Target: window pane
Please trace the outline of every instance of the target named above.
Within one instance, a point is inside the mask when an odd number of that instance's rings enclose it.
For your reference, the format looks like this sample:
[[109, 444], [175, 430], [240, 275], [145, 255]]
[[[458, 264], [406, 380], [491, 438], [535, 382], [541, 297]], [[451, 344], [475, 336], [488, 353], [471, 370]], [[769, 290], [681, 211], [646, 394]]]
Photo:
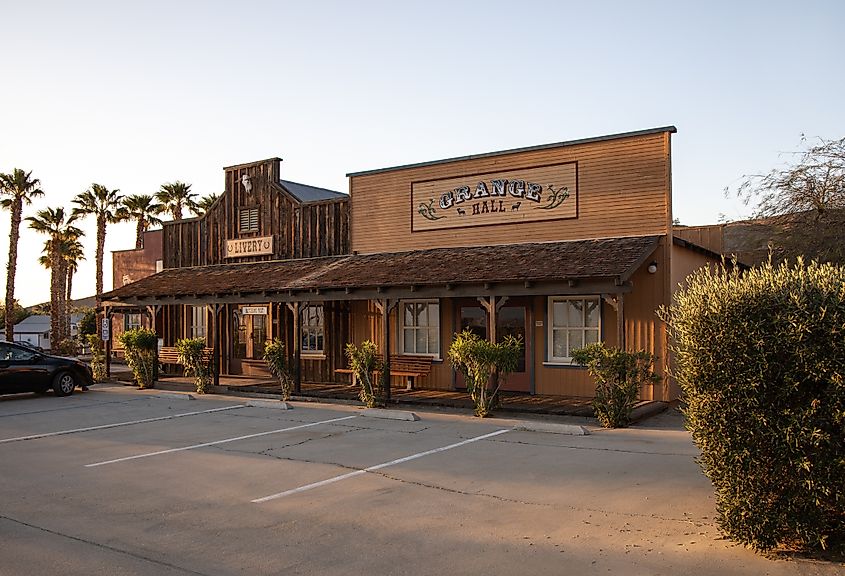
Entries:
[[583, 337], [583, 330], [568, 330], [569, 340], [569, 352], [570, 352], [578, 348], [582, 348], [584, 346]]
[[585, 344], [587, 345], [597, 343], [599, 339], [598, 337], [599, 333], [598, 330], [585, 330]]
[[431, 303], [427, 305], [428, 311], [428, 326], [434, 326], [439, 327], [439, 303]]
[[561, 330], [553, 330], [553, 357], [567, 357], [566, 342], [566, 335], [565, 331]]
[[406, 353], [411, 353], [411, 354], [415, 352], [415, 331], [411, 328], [405, 328], [403, 334], [403, 351]]
[[414, 304], [404, 304], [403, 307], [404, 311], [403, 320], [403, 326], [413, 326], [413, 312]]
[[586, 322], [585, 326], [590, 327], [598, 327], [599, 325], [600, 308], [599, 304], [599, 300], [587, 300], [586, 303]]
[[417, 353], [423, 354], [428, 352], [427, 334], [427, 330], [423, 329], [419, 330], [416, 330], [416, 349]]
[[558, 301], [553, 302], [553, 326], [566, 326], [566, 302]]
[[436, 354], [439, 353], [440, 346], [439, 341], [439, 328], [436, 326], [429, 329], [428, 334], [428, 338], [429, 344], [428, 349], [428, 353], [432, 353]]
[[570, 327], [580, 327], [584, 325], [583, 316], [583, 301], [579, 300], [570, 300], [568, 303], [568, 321], [567, 325]]

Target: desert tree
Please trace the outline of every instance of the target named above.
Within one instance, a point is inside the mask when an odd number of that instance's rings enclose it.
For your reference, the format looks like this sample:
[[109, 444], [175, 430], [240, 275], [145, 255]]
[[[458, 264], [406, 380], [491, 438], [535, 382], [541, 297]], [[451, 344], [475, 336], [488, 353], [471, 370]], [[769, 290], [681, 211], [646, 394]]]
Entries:
[[73, 200], [75, 206], [72, 213], [74, 218], [93, 215], [96, 220], [96, 290], [97, 299], [103, 292], [103, 264], [104, 250], [107, 228], [107, 224], [120, 222], [127, 219], [127, 213], [122, 204], [123, 197], [118, 189], [112, 190], [94, 182], [88, 190], [77, 195]]
[[776, 260], [800, 256], [821, 261], [845, 262], [845, 138], [836, 140], [818, 139], [814, 145], [802, 140], [802, 148], [785, 164], [766, 173], [745, 176], [735, 193], [746, 203], [754, 205], [754, 217], [763, 219], [773, 226], [773, 249]]
[[162, 225], [162, 221], [158, 216], [164, 209], [164, 205], [156, 201], [155, 197], [151, 195], [130, 195], [123, 198], [123, 206], [126, 211], [127, 219], [136, 221], [136, 249], [143, 248], [144, 233], [152, 226]]
[[197, 217], [202, 216], [208, 212], [212, 205], [220, 198], [220, 194], [211, 193], [200, 198], [196, 202], [190, 209]]
[[[20, 225], [22, 220], [23, 205], [30, 205], [33, 198], [43, 196], [39, 179], [33, 178], [30, 173], [16, 167], [11, 174], [0, 174], [0, 207], [9, 210], [11, 214], [11, 227], [10, 232], [9, 255], [7, 266], [6, 293], [5, 303], [14, 303], [16, 267]], [[14, 331], [15, 317], [13, 311], [15, 306], [7, 306], [5, 310], [5, 336], [8, 341], [14, 341]]]
[[78, 216], [72, 213], [68, 215], [62, 207], [58, 208], [48, 208], [38, 211], [35, 216], [26, 218], [30, 228], [48, 236], [51, 277], [50, 306], [52, 346], [56, 348], [61, 340], [62, 330], [62, 303], [64, 292], [64, 267], [62, 261], [62, 244], [69, 237], [81, 237], [84, 233], [73, 224]]
[[163, 184], [157, 193], [156, 198], [164, 207], [163, 211], [171, 214], [174, 220], [178, 221], [182, 219], [182, 215], [183, 209], [190, 209], [195, 205], [197, 195], [191, 191], [191, 185], [177, 180], [173, 182]]

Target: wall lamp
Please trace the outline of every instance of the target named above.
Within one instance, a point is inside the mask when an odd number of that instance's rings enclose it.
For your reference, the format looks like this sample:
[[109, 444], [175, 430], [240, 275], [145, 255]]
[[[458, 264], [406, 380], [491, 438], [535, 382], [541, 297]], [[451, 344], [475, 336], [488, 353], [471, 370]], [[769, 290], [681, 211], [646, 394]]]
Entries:
[[658, 265], [656, 261], [652, 261], [648, 266], [647, 269], [648, 273], [653, 274], [657, 273]]

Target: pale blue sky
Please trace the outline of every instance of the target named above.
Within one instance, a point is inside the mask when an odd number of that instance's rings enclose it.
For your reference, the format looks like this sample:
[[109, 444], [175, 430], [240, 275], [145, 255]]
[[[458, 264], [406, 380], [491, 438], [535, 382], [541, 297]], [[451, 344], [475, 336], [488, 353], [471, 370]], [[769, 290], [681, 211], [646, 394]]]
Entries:
[[[774, 167], [799, 145], [800, 136], [845, 137], [844, 2], [563, 2], [359, 1], [259, 2], [151, 1], [139, 2], [53, 2], [0, 0], [0, 172], [24, 167], [40, 179], [47, 196], [28, 210], [70, 204], [71, 198], [95, 181], [128, 194], [154, 193], [162, 183], [180, 178], [201, 194], [223, 190], [222, 167], [280, 155], [283, 178], [347, 192], [347, 172], [663, 126], [678, 126], [673, 141], [674, 215], [686, 224], [714, 223], [722, 212], [731, 220], [748, 216], [750, 209], [722, 194], [745, 174]], [[16, 294], [24, 305], [49, 300], [49, 273], [35, 265], [44, 238], [23, 229]], [[88, 222], [90, 255], [74, 282], [74, 297], [93, 294], [94, 227]], [[131, 223], [110, 227], [106, 250], [130, 249], [135, 242]], [[8, 212], [0, 213], [0, 238], [8, 238]], [[4, 283], [8, 243], [3, 240], [0, 255]], [[112, 286], [110, 264], [104, 284]]]

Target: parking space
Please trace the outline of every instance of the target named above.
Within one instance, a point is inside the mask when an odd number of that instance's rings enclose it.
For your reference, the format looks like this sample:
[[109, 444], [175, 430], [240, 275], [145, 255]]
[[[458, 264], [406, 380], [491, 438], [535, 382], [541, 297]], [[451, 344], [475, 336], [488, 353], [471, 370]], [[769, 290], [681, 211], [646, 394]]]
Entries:
[[717, 538], [710, 487], [694, 462], [695, 449], [674, 415], [664, 417], [662, 429], [596, 430], [588, 437], [516, 431], [512, 420], [478, 420], [460, 414], [426, 413], [416, 422], [366, 418], [358, 407], [299, 403], [293, 410], [250, 406], [242, 399], [209, 396], [191, 400], [179, 395], [115, 387], [95, 389], [71, 398], [29, 397], [0, 402], [0, 458], [2, 462], [0, 541], [14, 543], [14, 553], [3, 554], [1, 574], [356, 574], [441, 574], [682, 573], [769, 574], [837, 573], [837, 566], [767, 560]]

